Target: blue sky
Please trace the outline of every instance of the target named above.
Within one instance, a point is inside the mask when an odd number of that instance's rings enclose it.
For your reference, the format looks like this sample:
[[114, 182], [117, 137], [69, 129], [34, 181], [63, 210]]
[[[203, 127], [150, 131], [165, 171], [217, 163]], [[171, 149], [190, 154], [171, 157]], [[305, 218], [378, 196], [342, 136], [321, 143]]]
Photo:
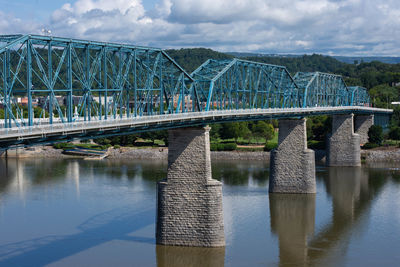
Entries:
[[40, 33], [43, 28], [50, 29], [53, 35], [106, 41], [122, 42], [166, 48], [195, 47], [206, 47], [221, 51], [255, 52], [264, 53], [291, 53], [302, 54], [319, 53], [331, 55], [366, 56], [400, 56], [400, 1], [396, 0], [225, 0], [80, 0], [70, 0], [0, 0], [0, 34], [17, 33]]

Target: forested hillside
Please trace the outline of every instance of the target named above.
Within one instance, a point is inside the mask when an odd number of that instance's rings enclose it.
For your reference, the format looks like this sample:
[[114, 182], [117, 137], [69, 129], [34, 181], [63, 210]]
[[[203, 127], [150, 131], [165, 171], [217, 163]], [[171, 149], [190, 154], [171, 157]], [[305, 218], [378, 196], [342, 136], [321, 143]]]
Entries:
[[188, 72], [191, 73], [198, 67], [208, 59], [217, 59], [215, 60], [229, 59], [233, 58], [233, 56], [208, 49], [204, 48], [195, 48], [191, 49], [167, 50], [166, 53], [170, 56], [181, 66]]

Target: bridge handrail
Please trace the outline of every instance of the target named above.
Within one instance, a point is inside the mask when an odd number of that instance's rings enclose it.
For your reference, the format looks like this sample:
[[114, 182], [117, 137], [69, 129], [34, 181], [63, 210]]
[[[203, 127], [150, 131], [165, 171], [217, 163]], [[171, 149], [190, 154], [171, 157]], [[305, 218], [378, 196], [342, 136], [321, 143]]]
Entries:
[[169, 121], [175, 121], [185, 119], [189, 119], [208, 118], [216, 116], [221, 117], [221, 116], [234, 117], [238, 115], [245, 116], [269, 114], [295, 113], [311, 113], [318, 110], [335, 111], [361, 111], [365, 110], [371, 112], [388, 113], [392, 113], [392, 110], [388, 109], [381, 109], [366, 107], [342, 106], [340, 107], [322, 107], [300, 108], [273, 108], [263, 109], [259, 108], [255, 109], [222, 110], [195, 112], [182, 113], [176, 114], [150, 115], [138, 117], [122, 118], [114, 118], [106, 120], [99, 120], [83, 121], [68, 123], [59, 123], [44, 125], [39, 125], [18, 127], [6, 128], [0, 130], [0, 134], [3, 138], [15, 136], [19, 136], [22, 134], [42, 134], [43, 136], [62, 131], [80, 131], [85, 132], [92, 129], [99, 129], [99, 131], [112, 127], [118, 128], [133, 124], [137, 125], [153, 123], [161, 123]]

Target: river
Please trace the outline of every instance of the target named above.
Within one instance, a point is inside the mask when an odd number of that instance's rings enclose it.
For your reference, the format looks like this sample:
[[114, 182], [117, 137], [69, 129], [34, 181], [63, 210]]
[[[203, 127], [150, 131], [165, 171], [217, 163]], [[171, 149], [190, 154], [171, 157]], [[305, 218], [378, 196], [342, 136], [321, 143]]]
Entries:
[[360, 168], [329, 168], [317, 165], [317, 195], [268, 194], [269, 167], [267, 162], [225, 161], [214, 161], [212, 165], [213, 177], [223, 182], [223, 201], [226, 247], [214, 249], [155, 246], [156, 182], [166, 176], [166, 161], [121, 161], [105, 160], [101, 161], [32, 159], [1, 159], [0, 164], [0, 266], [203, 266], [399, 266], [400, 258], [400, 171], [397, 164], [366, 165]]

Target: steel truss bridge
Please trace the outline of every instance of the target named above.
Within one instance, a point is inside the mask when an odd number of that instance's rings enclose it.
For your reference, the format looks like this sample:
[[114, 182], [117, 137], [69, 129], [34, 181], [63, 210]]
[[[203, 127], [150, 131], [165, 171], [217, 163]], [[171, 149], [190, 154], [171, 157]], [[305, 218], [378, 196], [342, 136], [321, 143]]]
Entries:
[[[286, 117], [300, 117], [323, 114], [353, 113], [374, 114], [384, 119], [393, 111], [370, 108], [370, 99], [366, 89], [361, 87], [347, 87], [341, 76], [317, 72], [309, 73], [299, 72], [293, 78], [285, 67], [237, 59], [227, 60], [208, 60], [190, 74], [183, 69], [161, 49], [121, 44], [34, 35], [1, 35], [0, 40], [0, 117], [2, 121], [0, 133], [0, 147], [21, 146], [70, 140], [74, 138], [88, 138], [115, 135], [225, 121], [255, 120]], [[37, 98], [44, 109], [35, 109]]]

